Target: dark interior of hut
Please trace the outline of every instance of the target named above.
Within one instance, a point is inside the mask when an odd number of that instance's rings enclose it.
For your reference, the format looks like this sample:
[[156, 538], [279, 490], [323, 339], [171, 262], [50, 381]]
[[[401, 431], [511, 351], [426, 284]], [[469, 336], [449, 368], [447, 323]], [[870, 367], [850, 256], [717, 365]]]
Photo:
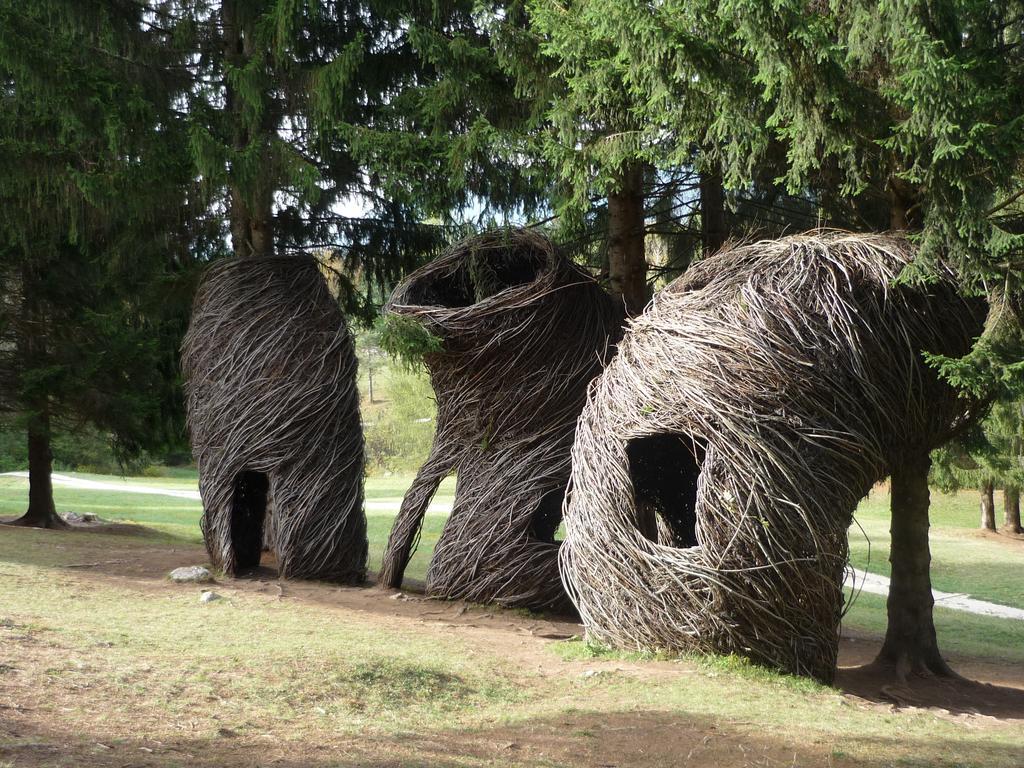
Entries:
[[556, 533], [562, 520], [562, 509], [565, 496], [566, 487], [547, 492], [540, 500], [531, 522], [531, 537], [535, 540], [548, 543], [556, 543]]
[[451, 308], [466, 307], [484, 300], [506, 289], [535, 281], [546, 264], [545, 254], [526, 248], [513, 249], [483, 248], [460, 259], [454, 269], [419, 281], [410, 289], [409, 302], [421, 306], [438, 306]]
[[696, 506], [698, 482], [706, 451], [705, 444], [699, 440], [682, 434], [654, 434], [631, 439], [626, 448], [637, 516], [637, 527], [646, 538], [657, 543], [683, 548], [697, 546], [696, 527]]
[[254, 569], [259, 566], [264, 544], [264, 525], [266, 521], [268, 501], [269, 479], [266, 473], [256, 471], [244, 470], [236, 476], [232, 503], [231, 538], [236, 560], [236, 570]]

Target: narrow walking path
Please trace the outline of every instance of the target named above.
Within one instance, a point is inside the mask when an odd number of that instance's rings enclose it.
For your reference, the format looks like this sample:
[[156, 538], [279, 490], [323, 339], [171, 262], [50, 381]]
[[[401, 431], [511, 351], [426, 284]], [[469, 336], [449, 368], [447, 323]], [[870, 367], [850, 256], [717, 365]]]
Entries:
[[[51, 477], [54, 484], [75, 489], [140, 494], [159, 495], [198, 501], [202, 501], [198, 490], [175, 489], [122, 482], [97, 481], [69, 476], [54, 472]], [[402, 498], [386, 498], [364, 501], [365, 511], [398, 511]], [[441, 502], [432, 502], [428, 509], [428, 513], [439, 514], [450, 514], [452, 507], [451, 503]], [[28, 471], [18, 471], [14, 472], [0, 473], [0, 477], [13, 477], [28, 480]]]
[[[51, 476], [53, 484], [83, 490], [108, 491], [137, 494], [160, 495], [199, 501], [200, 497], [198, 490], [183, 490], [142, 485], [131, 484], [127, 482], [105, 482], [67, 476], [54, 472]], [[28, 471], [5, 472], [0, 477], [15, 477], [27, 480], [29, 475]]]
[[[965, 594], [942, 592], [933, 588], [933, 597], [937, 607], [961, 611], [979, 615], [1024, 621], [1024, 609], [1006, 606], [972, 598]], [[845, 585], [847, 589], [887, 596], [889, 591], [890, 578], [852, 568], [852, 572], [848, 573]]]

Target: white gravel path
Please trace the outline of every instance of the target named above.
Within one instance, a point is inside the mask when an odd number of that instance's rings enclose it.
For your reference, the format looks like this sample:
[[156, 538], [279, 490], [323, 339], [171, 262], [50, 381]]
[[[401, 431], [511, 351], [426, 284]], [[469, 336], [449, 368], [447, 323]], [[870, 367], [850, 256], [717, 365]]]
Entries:
[[[1011, 607], [975, 599], [961, 593], [947, 593], [933, 589], [933, 596], [937, 607], [967, 612], [972, 614], [1024, 621], [1024, 609]], [[852, 574], [848, 575], [845, 586], [855, 590], [884, 596], [888, 595], [890, 579], [887, 577], [854, 569]]]
[[[123, 482], [111, 482], [97, 481], [54, 473], [51, 475], [53, 484], [76, 489], [166, 496], [197, 501], [201, 501], [199, 490], [183, 490]], [[386, 498], [365, 501], [364, 506], [367, 511], [398, 511], [402, 498]], [[451, 503], [434, 502], [428, 508], [428, 513], [437, 514], [450, 514], [452, 507]], [[0, 477], [13, 477], [28, 480], [28, 471], [1, 473]]]
[[[183, 490], [132, 484], [125, 482], [105, 482], [67, 476], [54, 472], [51, 476], [53, 484], [84, 490], [109, 491], [138, 494], [160, 495], [193, 500], [200, 500], [199, 490]], [[0, 476], [28, 479], [28, 471], [2, 473]]]

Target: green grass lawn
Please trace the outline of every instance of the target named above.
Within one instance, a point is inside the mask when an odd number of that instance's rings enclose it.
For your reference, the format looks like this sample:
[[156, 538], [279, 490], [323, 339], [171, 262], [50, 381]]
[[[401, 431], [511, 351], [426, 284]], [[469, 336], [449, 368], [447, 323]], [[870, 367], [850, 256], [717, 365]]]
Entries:
[[[1024, 539], [1000, 541], [978, 533], [977, 493], [967, 491], [952, 495], [932, 491], [930, 540], [932, 557], [932, 583], [940, 591], [968, 594], [972, 597], [1024, 609]], [[889, 498], [885, 490], [877, 489], [858, 508], [857, 519], [864, 532], [855, 526], [850, 529], [851, 563], [860, 569], [889, 576]]]
[[[366, 479], [364, 492], [365, 498], [369, 500], [382, 499], [390, 499], [401, 500], [413, 479], [413, 474], [394, 474], [390, 476], [372, 476]], [[440, 502], [450, 502], [455, 492], [455, 476], [448, 476], [440, 485], [434, 500]]]
[[[202, 509], [201, 502], [157, 495], [76, 489], [54, 484], [55, 504], [60, 512], [94, 513], [106, 520], [141, 524], [189, 543], [202, 542], [199, 524]], [[443, 514], [428, 513], [424, 522], [419, 546], [406, 571], [409, 578], [423, 580], [430, 557], [446, 519]], [[194, 470], [190, 477], [163, 478], [135, 477], [131, 478], [77, 473], [61, 473], [73, 477], [108, 483], [151, 486], [179, 490], [193, 490], [197, 488]], [[375, 570], [379, 567], [395, 512], [371, 510], [367, 513], [368, 537], [370, 544], [370, 568]], [[23, 478], [0, 477], [0, 517], [14, 517], [23, 513], [27, 504], [28, 482]], [[387, 500], [399, 503], [412, 478], [406, 475], [367, 478], [365, 493], [368, 500]], [[450, 503], [454, 495], [454, 478], [448, 478], [442, 483], [435, 500], [441, 503]]]
[[[955, 495], [933, 493], [931, 540], [935, 588], [1024, 609], [1024, 589], [1021, 585], [1024, 541], [1002, 541], [976, 534], [975, 495], [967, 492]], [[176, 498], [105, 491], [79, 490], [55, 485], [55, 496], [59, 511], [92, 512], [107, 520], [143, 524], [181, 542], [200, 543], [198, 521], [202, 510], [199, 502]], [[951, 652], [1003, 658], [1024, 663], [1024, 622], [966, 615], [961, 612], [938, 609], [935, 616], [945, 650]], [[888, 495], [878, 488], [861, 505], [856, 516], [860, 525], [851, 528], [851, 563], [860, 568], [888, 576]], [[885, 620], [884, 598], [861, 593], [847, 615], [843, 626], [860, 631], [884, 633]], [[425, 518], [420, 543], [406, 571], [408, 578], [423, 581], [432, 551], [447, 519], [441, 513], [429, 513]], [[395, 511], [370, 510], [367, 515], [371, 570], [378, 570]], [[367, 478], [366, 499], [398, 502], [412, 479], [409, 475]], [[21, 514], [27, 500], [27, 482], [22, 479], [0, 477], [0, 517]], [[195, 487], [195, 474], [170, 478], [127, 478], [125, 483], [181, 489]], [[434, 501], [450, 503], [454, 494], [454, 477], [444, 481]], [[120, 478], [96, 475], [72, 475], [102, 482], [122, 482]]]
[[[1024, 622], [1019, 620], [1001, 619], [970, 614], [959, 611], [937, 607], [934, 612], [934, 620], [941, 650], [948, 657], [972, 657], [1019, 666], [1024, 664]], [[886, 629], [886, 612], [885, 597], [873, 594], [861, 593], [843, 620], [843, 627], [883, 637]]]
[[[138, 523], [192, 542], [202, 541], [198, 523], [202, 508], [198, 501], [156, 495], [75, 489], [55, 484], [54, 489], [55, 502], [60, 513], [76, 512], [81, 514], [94, 513], [106, 520]], [[28, 482], [21, 478], [0, 477], [0, 517], [13, 517], [23, 514], [27, 506]], [[116, 483], [120, 478], [94, 475], [73, 475], [78, 477]], [[143, 478], [136, 484], [158, 484], [173, 487], [165, 483], [148, 483], [149, 478]]]
[[[249, 765], [257, 753], [266, 764], [333, 766], [520, 766], [666, 765], [694, 754], [695, 765], [918, 766], [1019, 767], [1020, 730], [1008, 722], [962, 723], [925, 711], [894, 712], [883, 706], [854, 704], [831, 689], [724, 659], [670, 661], [595, 653], [581, 642], [547, 642], [505, 629], [507, 648], [493, 643], [509, 620], [496, 613], [493, 626], [474, 629], [491, 610], [472, 609], [465, 629], [434, 620], [446, 607], [430, 604], [419, 618], [400, 620], [390, 616], [391, 601], [379, 597], [380, 612], [337, 607], [333, 587], [320, 588], [321, 600], [281, 600], [252, 582], [223, 581], [216, 586], [226, 599], [205, 607], [197, 602], [195, 588], [103, 577], [102, 561], [137, 563], [143, 550], [199, 544], [200, 503], [168, 497], [54, 488], [60, 511], [94, 512], [108, 520], [138, 522], [158, 533], [144, 536], [93, 532], [70, 538], [44, 531], [0, 531], [0, 578], [5, 586], [0, 618], [0, 702], [17, 701], [20, 727], [13, 737], [0, 730], [0, 767], [113, 765], [192, 766]], [[934, 537], [940, 588], [1019, 605], [1009, 574], [1019, 575], [1023, 546], [973, 534], [974, 496], [936, 497]], [[983, 657], [1014, 668], [1024, 664], [1024, 623], [935, 610], [941, 645], [951, 656]], [[862, 505], [859, 516], [872, 541], [871, 570], [885, 572], [888, 500], [879, 492]], [[864, 594], [856, 601], [843, 626], [878, 635], [885, 629], [884, 599]], [[409, 576], [420, 579], [446, 517], [430, 513]], [[26, 481], [0, 477], [0, 517], [20, 514], [28, 498]], [[378, 564], [394, 513], [370, 511], [371, 568]], [[410, 476], [368, 479], [367, 499], [398, 499]], [[132, 478], [129, 482], [182, 488], [189, 478]], [[53, 760], [33, 758], [48, 743], [60, 745]], [[867, 549], [854, 536], [854, 561], [863, 564]], [[47, 726], [36, 733], [29, 725], [34, 711]], [[453, 485], [448, 481], [437, 500], [450, 501]], [[350, 757], [322, 762], [319, 752]]]

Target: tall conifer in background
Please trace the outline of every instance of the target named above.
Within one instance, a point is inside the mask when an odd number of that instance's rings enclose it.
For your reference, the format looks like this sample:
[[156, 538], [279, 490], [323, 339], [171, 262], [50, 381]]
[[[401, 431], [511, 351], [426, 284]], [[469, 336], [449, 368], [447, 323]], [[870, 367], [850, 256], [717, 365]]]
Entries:
[[[1004, 400], [995, 403], [986, 419], [965, 435], [936, 453], [932, 474], [932, 482], [949, 493], [965, 488], [976, 488], [980, 490], [980, 528], [995, 531], [1000, 526], [1005, 533], [1021, 534], [1020, 497], [1021, 489], [1024, 485], [1024, 404], [1019, 400]], [[1003, 492], [1003, 514], [1001, 526], [997, 523], [994, 492], [997, 488]]]
[[502, 66], [502, 47], [522, 43], [511, 31], [523, 32], [527, 20], [519, 2], [488, 3], [461, 1], [438, 4], [430, 11], [417, 11], [415, 2], [401, 19], [406, 54], [418, 62], [416, 75], [396, 81], [394, 93], [371, 119], [345, 124], [344, 133], [358, 159], [369, 169], [379, 196], [410, 202], [424, 215], [451, 222], [502, 223], [531, 219], [547, 210], [553, 191], [548, 169], [530, 145], [538, 118], [535, 101], [518, 90], [514, 74]]
[[176, 349], [189, 291], [177, 278], [187, 269], [193, 233], [203, 226], [205, 207], [192, 186], [184, 134], [178, 130], [170, 107], [175, 84], [164, 77], [174, 61], [163, 34], [145, 24], [143, 11], [133, 2], [63, 2], [56, 0], [28, 4], [4, 1], [0, 5], [0, 186], [0, 406], [15, 414], [27, 433], [31, 500], [20, 524], [47, 527], [62, 525], [55, 513], [50, 477], [52, 433], [90, 423], [111, 435], [117, 455], [130, 458], [144, 447], [173, 439], [177, 422]]
[[349, 308], [370, 315], [386, 288], [457, 234], [461, 211], [508, 213], [536, 207], [541, 199], [529, 170], [500, 152], [501, 131], [512, 130], [518, 116], [508, 79], [498, 71], [471, 1], [428, 5], [407, 0], [367, 4], [353, 1], [177, 0], [159, 5], [182, 50], [190, 51], [188, 67], [192, 82], [186, 102], [193, 155], [205, 184], [216, 191], [230, 224], [233, 251], [241, 257], [326, 248], [342, 259], [347, 277], [359, 276], [364, 291], [346, 290]]
[[[401, 201], [381, 199], [366, 169], [353, 157], [345, 127], [370, 121], [405, 79], [414, 79], [416, 63], [400, 30], [402, 3], [375, 4], [372, 10], [356, 2], [278, 2], [274, 0], [175, 0], [161, 5], [159, 12], [174, 31], [178, 47], [187, 53], [190, 84], [184, 103], [196, 168], [229, 222], [233, 252], [244, 259], [318, 248], [340, 248], [351, 274], [366, 269], [365, 278], [388, 282], [416, 262], [416, 255], [437, 245], [433, 231], [418, 225], [415, 209]], [[357, 215], [345, 216], [346, 207]]]
[[[607, 265], [611, 292], [625, 297], [626, 310], [635, 315], [646, 304], [654, 258], [646, 259], [645, 248], [651, 234], [661, 235], [669, 250], [659, 269], [671, 276], [684, 270], [692, 258], [717, 250], [730, 236], [770, 236], [818, 224], [820, 203], [803, 190], [792, 196], [779, 189], [780, 145], [765, 126], [768, 110], [755, 83], [753, 63], [737, 53], [728, 24], [702, 3], [652, 3], [612, 0], [531, 0], [529, 7], [537, 60], [546, 67], [546, 78], [532, 78], [548, 121], [539, 150], [571, 193], [556, 201], [558, 210], [569, 219], [594, 210], [596, 197], [606, 199]], [[756, 146], [757, 162], [750, 158], [751, 148]]]

